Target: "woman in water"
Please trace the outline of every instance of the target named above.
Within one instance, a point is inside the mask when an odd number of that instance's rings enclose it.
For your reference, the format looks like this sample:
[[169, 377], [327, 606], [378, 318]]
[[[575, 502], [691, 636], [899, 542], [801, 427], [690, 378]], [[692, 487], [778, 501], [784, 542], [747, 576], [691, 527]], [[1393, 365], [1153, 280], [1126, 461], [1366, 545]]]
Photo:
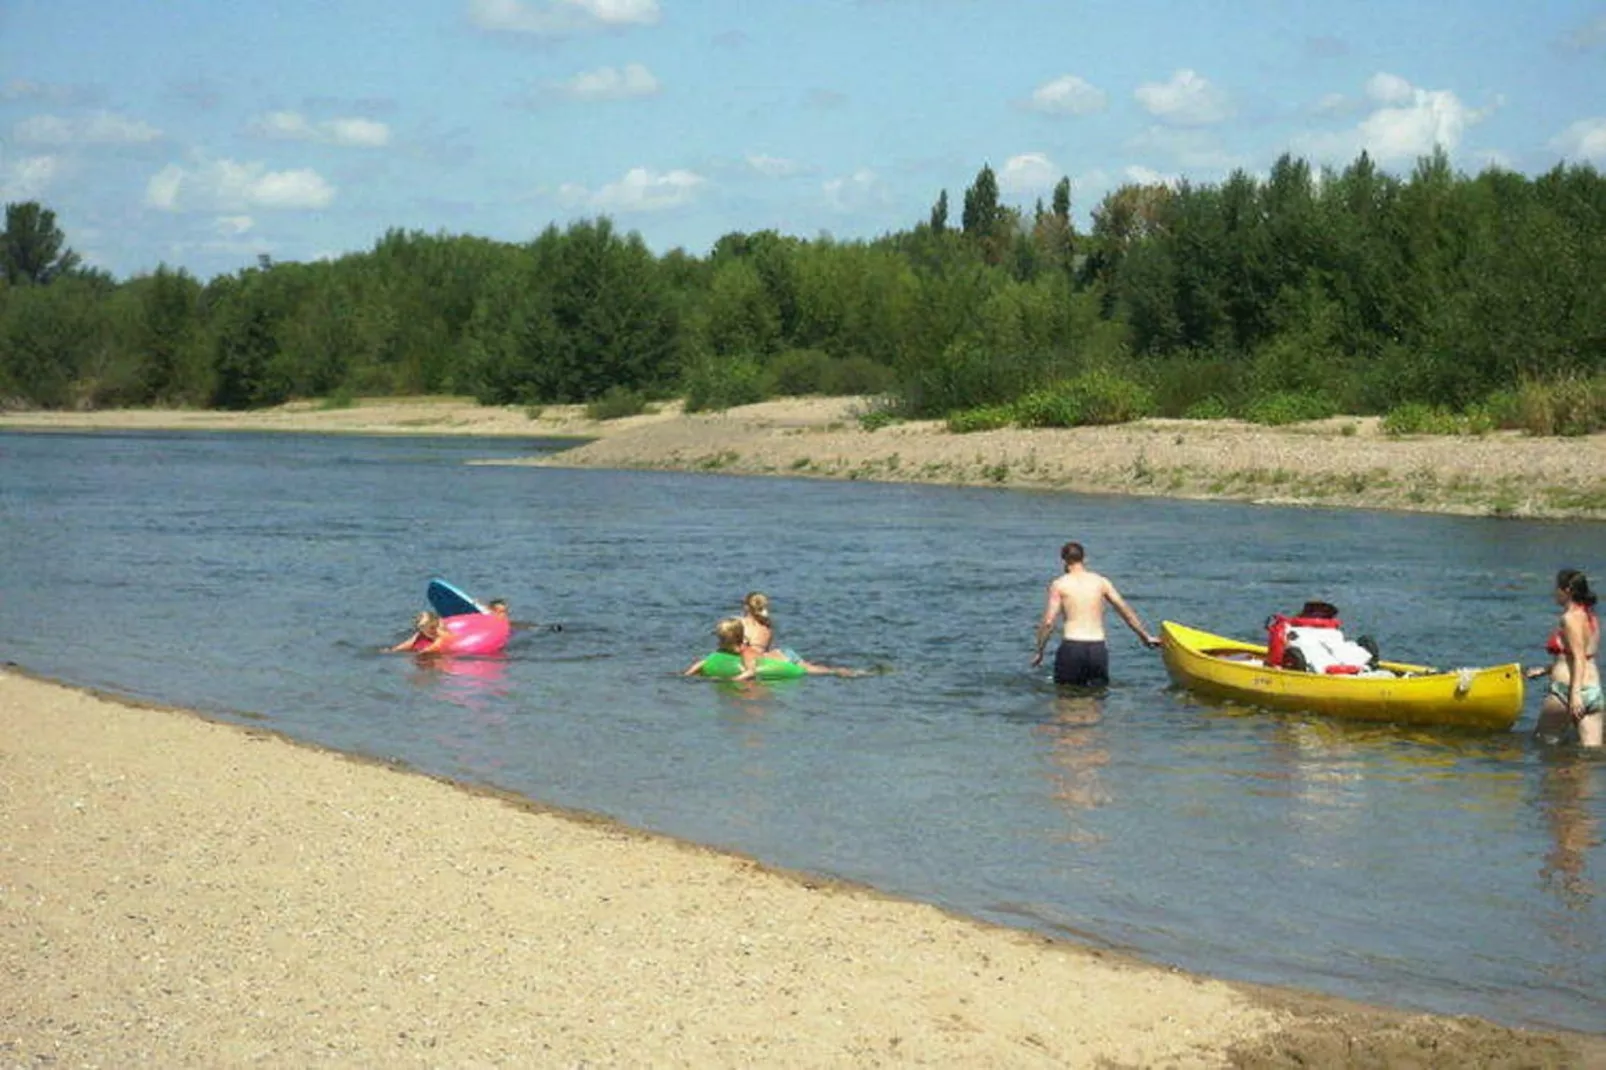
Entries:
[[[741, 672], [729, 678], [737, 681], [755, 679], [762, 662], [795, 663], [811, 675], [862, 676], [858, 670], [825, 666], [789, 658], [778, 652], [757, 650], [749, 643], [744, 620], [740, 618], [727, 618], [719, 622], [713, 631], [718, 643], [718, 652], [739, 657], [742, 664]], [[703, 657], [683, 671], [682, 675], [691, 676], [702, 674], [709, 657]]]
[[1557, 576], [1554, 599], [1563, 610], [1557, 627], [1550, 636], [1545, 647], [1552, 658], [1551, 665], [1528, 671], [1529, 678], [1548, 675], [1551, 681], [1536, 724], [1535, 734], [1548, 738], [1563, 738], [1569, 725], [1575, 727], [1582, 746], [1602, 746], [1606, 718], [1606, 704], [1598, 665], [1599, 625], [1595, 610], [1597, 596], [1592, 592], [1584, 572], [1574, 569], [1561, 569]]
[[789, 648], [778, 648], [775, 644], [774, 627], [770, 612], [769, 600], [765, 594], [755, 591], [748, 594], [743, 601], [743, 616], [739, 618], [743, 633], [742, 643], [744, 655], [750, 650], [755, 656], [767, 656], [781, 658], [794, 662], [812, 674], [856, 675], [855, 670], [835, 669], [808, 662]]
[[413, 634], [405, 640], [388, 649], [392, 652], [409, 651], [420, 654], [438, 653], [442, 650], [449, 638], [449, 634], [443, 626], [439, 615], [430, 611], [424, 611], [419, 613], [415, 621]]

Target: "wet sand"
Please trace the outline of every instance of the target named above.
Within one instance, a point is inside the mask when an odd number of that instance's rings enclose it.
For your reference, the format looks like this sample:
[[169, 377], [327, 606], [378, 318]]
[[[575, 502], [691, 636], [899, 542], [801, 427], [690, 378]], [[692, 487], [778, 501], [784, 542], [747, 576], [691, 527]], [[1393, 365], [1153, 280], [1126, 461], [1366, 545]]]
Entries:
[[916, 482], [1239, 500], [1291, 506], [1322, 505], [1500, 516], [1606, 519], [1606, 435], [1544, 440], [1506, 431], [1479, 437], [1387, 436], [1376, 419], [1344, 417], [1278, 429], [1227, 421], [1148, 420], [1116, 427], [951, 434], [936, 421], [899, 422], [868, 431], [858, 421], [870, 402], [852, 398], [790, 398], [714, 413], [683, 414], [677, 401], [642, 415], [602, 422], [587, 419], [579, 406], [483, 407], [459, 398], [372, 399], [344, 409], [303, 402], [250, 413], [138, 410], [67, 413], [0, 413], [0, 428], [57, 430], [112, 429], [282, 430], [340, 433], [562, 436], [592, 439], [585, 445], [529, 463], [562, 466], [663, 469], [899, 482]]
[[178, 711], [131, 704], [28, 677], [13, 668], [0, 674], [0, 966], [0, 1066], [880, 1066], [1606, 1066], [1606, 1038], [1511, 1030], [1474, 1019], [1401, 1014], [1310, 995], [1226, 983], [952, 916], [941, 911], [574, 814], [566, 814]]

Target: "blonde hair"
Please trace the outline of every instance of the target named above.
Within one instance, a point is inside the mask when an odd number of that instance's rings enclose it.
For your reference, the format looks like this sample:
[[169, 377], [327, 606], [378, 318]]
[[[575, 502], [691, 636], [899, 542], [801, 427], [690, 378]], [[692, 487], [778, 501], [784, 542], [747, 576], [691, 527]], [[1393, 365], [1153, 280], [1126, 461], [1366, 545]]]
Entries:
[[714, 628], [714, 633], [719, 643], [720, 649], [729, 652], [738, 652], [743, 643], [745, 635], [745, 629], [740, 618], [727, 618], [719, 621]]
[[769, 610], [769, 601], [766, 595], [760, 592], [755, 591], [747, 594], [744, 600], [744, 607], [754, 618], [767, 625], [770, 623]]
[[415, 621], [415, 630], [425, 635], [430, 631], [438, 631], [441, 621], [440, 615], [432, 611], [421, 611]]

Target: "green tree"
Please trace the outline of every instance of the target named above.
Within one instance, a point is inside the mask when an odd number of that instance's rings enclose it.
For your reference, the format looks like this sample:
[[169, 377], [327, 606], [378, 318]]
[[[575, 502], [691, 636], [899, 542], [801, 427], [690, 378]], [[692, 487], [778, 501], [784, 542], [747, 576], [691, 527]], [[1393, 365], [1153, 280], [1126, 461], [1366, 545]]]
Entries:
[[33, 201], [6, 204], [6, 228], [0, 239], [0, 265], [8, 285], [45, 284], [70, 271], [79, 263], [78, 254], [64, 247], [65, 235], [56, 223], [55, 213]]

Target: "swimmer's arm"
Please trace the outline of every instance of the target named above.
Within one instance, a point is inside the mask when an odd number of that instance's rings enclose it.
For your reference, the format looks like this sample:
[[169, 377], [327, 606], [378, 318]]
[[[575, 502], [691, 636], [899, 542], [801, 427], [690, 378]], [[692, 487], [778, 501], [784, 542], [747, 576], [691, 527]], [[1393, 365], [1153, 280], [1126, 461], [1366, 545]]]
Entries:
[[707, 659], [703, 658], [698, 660], [682, 672], [682, 676], [693, 676], [700, 673]]
[[1581, 614], [1572, 614], [1563, 623], [1567, 647], [1566, 654], [1569, 670], [1568, 708], [1574, 719], [1582, 718], [1584, 711], [1582, 692], [1585, 671], [1588, 661], [1586, 652], [1588, 637]]
[[411, 636], [399, 643], [386, 649], [387, 652], [400, 652], [410, 649], [420, 636], [415, 631]]
[[1131, 608], [1113, 585], [1105, 581], [1105, 598], [1146, 646], [1155, 647], [1160, 646], [1160, 640], [1151, 634], [1136, 613]]
[[1030, 665], [1035, 666], [1041, 664], [1048, 639], [1053, 632], [1056, 620], [1062, 609], [1061, 599], [1057, 587], [1051, 582], [1048, 589], [1044, 612], [1036, 630], [1036, 650]]

